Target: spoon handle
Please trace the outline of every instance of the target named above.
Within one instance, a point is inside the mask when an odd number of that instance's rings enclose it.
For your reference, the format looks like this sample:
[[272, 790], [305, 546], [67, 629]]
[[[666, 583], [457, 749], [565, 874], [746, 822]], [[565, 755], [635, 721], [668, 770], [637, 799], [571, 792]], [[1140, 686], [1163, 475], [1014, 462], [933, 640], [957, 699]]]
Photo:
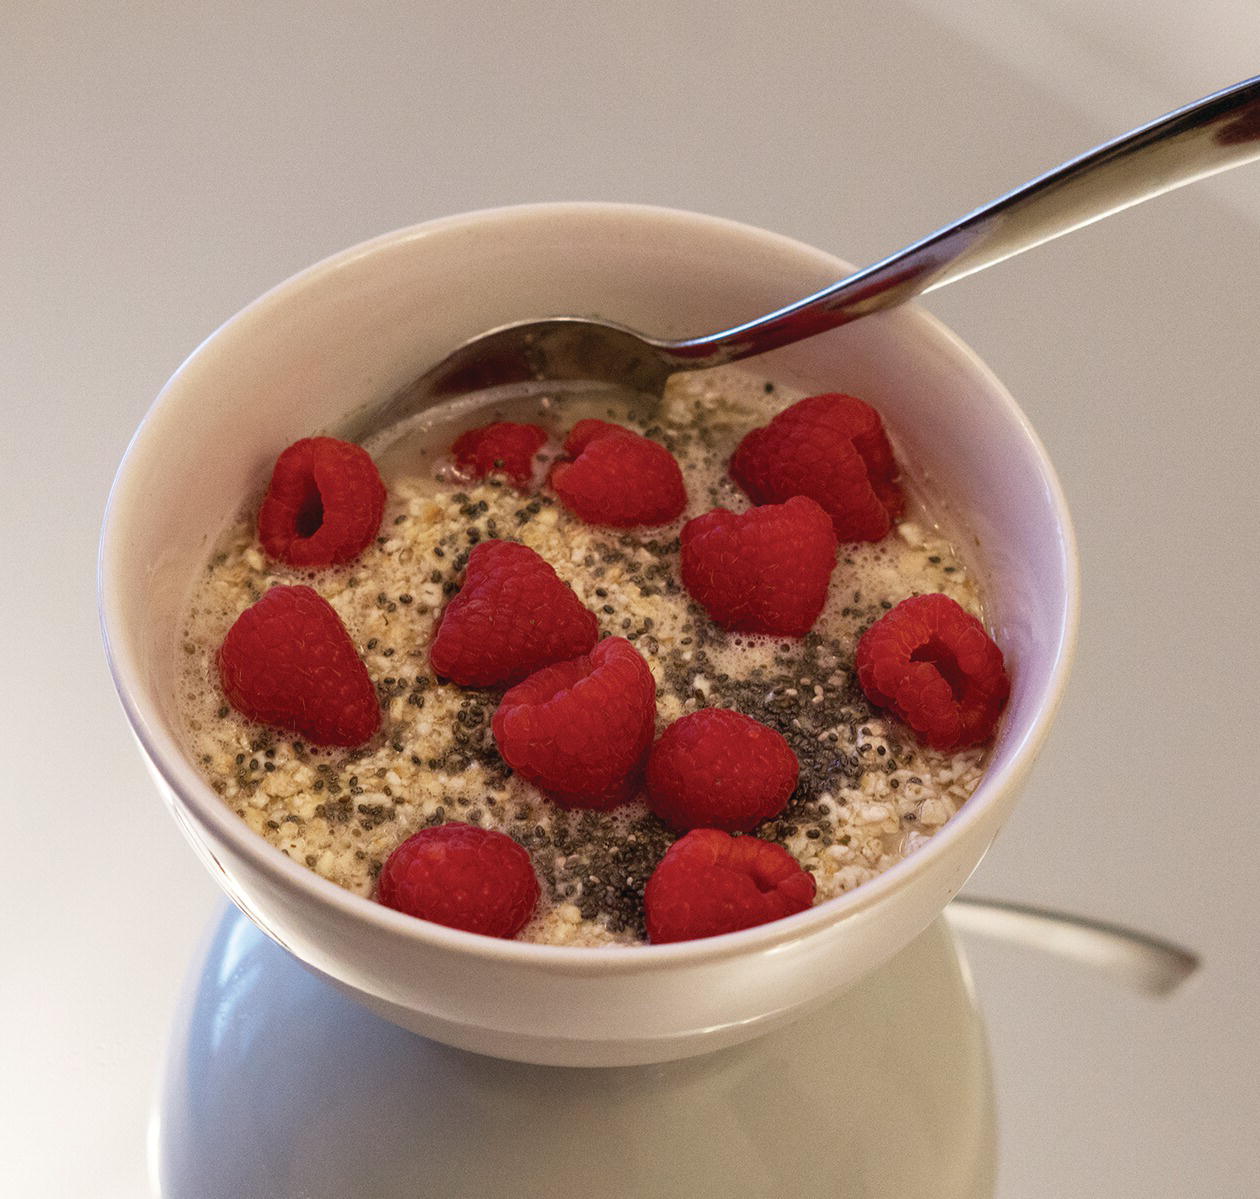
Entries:
[[1255, 77], [1196, 101], [1068, 161], [896, 253], [804, 299], [741, 326], [699, 338], [654, 344], [676, 358], [679, 369], [714, 366], [778, 348], [936, 289], [1118, 211], [1194, 181], [1260, 157], [1260, 77]]

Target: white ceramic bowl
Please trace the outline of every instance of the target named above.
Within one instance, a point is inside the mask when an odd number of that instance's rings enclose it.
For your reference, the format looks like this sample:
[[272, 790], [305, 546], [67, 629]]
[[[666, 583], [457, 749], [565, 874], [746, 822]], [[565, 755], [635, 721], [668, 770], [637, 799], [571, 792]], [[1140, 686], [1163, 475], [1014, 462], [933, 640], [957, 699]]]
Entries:
[[212, 544], [245, 497], [261, 490], [278, 450], [372, 401], [383, 400], [467, 337], [509, 321], [558, 314], [598, 315], [665, 336], [707, 332], [749, 319], [842, 277], [847, 266], [829, 255], [759, 229], [683, 212], [621, 205], [562, 203], [473, 213], [402, 230], [343, 252], [281, 284], [226, 323], [193, 353], [162, 391], [127, 451], [110, 497], [100, 550], [100, 603], [108, 656], [120, 696], [156, 784], [195, 850], [236, 904], [276, 941], [374, 1010], [400, 1025], [459, 1047], [522, 1061], [566, 1065], [618, 1065], [680, 1058], [746, 1040], [803, 1013], [881, 964], [931, 922], [972, 872], [1010, 810], [1057, 708], [1075, 641], [1078, 579], [1073, 535], [1061, 491], [1039, 441], [1009, 395], [971, 351], [925, 313], [904, 307], [766, 356], [757, 369], [794, 385], [859, 394], [880, 409], [901, 452], [975, 534], [969, 555], [988, 594], [995, 632], [1012, 673], [1012, 695], [986, 777], [959, 814], [920, 851], [857, 890], [782, 921], [713, 939], [661, 946], [581, 949], [504, 942], [418, 921], [340, 889], [288, 858], [249, 830], [203, 780], [180, 744], [175, 677], [179, 617]]

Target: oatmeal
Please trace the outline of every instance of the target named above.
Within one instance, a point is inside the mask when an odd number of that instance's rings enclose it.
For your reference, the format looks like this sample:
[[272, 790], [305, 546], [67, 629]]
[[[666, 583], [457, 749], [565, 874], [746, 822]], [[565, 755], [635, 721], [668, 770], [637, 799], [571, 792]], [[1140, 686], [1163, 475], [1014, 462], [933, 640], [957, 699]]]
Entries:
[[[561, 435], [578, 415], [596, 415], [642, 431], [674, 452], [685, 476], [690, 501], [682, 519], [664, 528], [617, 530], [587, 526], [544, 493], [523, 494], [506, 482], [460, 480], [440, 454], [469, 419], [433, 417], [374, 450], [389, 490], [378, 538], [353, 564], [311, 572], [268, 561], [260, 550], [252, 509], [222, 539], [191, 601], [183, 639], [181, 694], [189, 746], [213, 787], [247, 824], [284, 853], [340, 886], [370, 897], [383, 862], [400, 843], [422, 828], [454, 819], [506, 832], [529, 851], [542, 887], [542, 902], [520, 939], [574, 945], [641, 942], [643, 885], [676, 836], [638, 801], [607, 812], [560, 809], [509, 770], [496, 751], [490, 721], [502, 693], [439, 683], [429, 664], [429, 646], [445, 602], [459, 589], [469, 551], [483, 539], [517, 540], [538, 552], [596, 616], [602, 634], [628, 638], [645, 658], [657, 684], [657, 730], [702, 707], [733, 707], [781, 732], [800, 761], [799, 783], [787, 808], [753, 832], [786, 848], [815, 877], [818, 902], [859, 886], [916, 849], [956, 812], [981, 779], [985, 749], [940, 752], [918, 745], [908, 730], [867, 702], [853, 675], [854, 646], [865, 629], [903, 598], [940, 591], [979, 617], [980, 596], [950, 544], [917, 509], [880, 542], [842, 544], [823, 615], [804, 639], [781, 639], [727, 633], [712, 623], [681, 586], [678, 553], [681, 523], [719, 505], [742, 512], [749, 501], [727, 478], [726, 462], [741, 436], [795, 399], [750, 374], [729, 369], [673, 379], [659, 410], [646, 422], [631, 412], [543, 397], [512, 408], [509, 418], [535, 420]], [[382, 704], [382, 731], [359, 750], [318, 750], [240, 717], [225, 703], [214, 656], [236, 617], [277, 582], [310, 584], [333, 606], [362, 657]], [[477, 420], [499, 419], [505, 412], [481, 408]]]

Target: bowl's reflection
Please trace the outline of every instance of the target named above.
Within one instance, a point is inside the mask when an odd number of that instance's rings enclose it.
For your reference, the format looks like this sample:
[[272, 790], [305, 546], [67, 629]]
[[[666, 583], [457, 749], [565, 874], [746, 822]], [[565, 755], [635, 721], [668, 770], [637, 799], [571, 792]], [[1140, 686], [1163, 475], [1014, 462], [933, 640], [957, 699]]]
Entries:
[[169, 1199], [290, 1199], [562, 1195], [597, 1197], [887, 1195], [901, 1199], [991, 1196], [995, 1156], [994, 1115], [990, 1069], [980, 1020], [954, 940], [941, 920], [884, 967], [836, 1000], [785, 1029], [732, 1049], [664, 1065], [586, 1070], [531, 1066], [469, 1054], [415, 1036], [369, 1013], [298, 963], [231, 908], [216, 927], [174, 1035], [154, 1145], [161, 1194]]

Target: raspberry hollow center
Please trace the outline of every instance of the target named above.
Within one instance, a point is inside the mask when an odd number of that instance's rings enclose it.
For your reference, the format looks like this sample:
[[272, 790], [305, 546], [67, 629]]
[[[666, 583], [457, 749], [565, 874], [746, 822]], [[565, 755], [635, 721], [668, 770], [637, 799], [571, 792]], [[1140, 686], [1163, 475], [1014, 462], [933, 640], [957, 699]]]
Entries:
[[305, 539], [314, 536], [322, 526], [324, 519], [324, 508], [322, 496], [313, 478], [308, 485], [297, 513], [295, 523], [295, 530], [298, 536]]
[[967, 680], [950, 648], [938, 639], [933, 638], [912, 653], [910, 660], [916, 662], [927, 662], [934, 667], [950, 688], [955, 701], [962, 701], [967, 690]]

